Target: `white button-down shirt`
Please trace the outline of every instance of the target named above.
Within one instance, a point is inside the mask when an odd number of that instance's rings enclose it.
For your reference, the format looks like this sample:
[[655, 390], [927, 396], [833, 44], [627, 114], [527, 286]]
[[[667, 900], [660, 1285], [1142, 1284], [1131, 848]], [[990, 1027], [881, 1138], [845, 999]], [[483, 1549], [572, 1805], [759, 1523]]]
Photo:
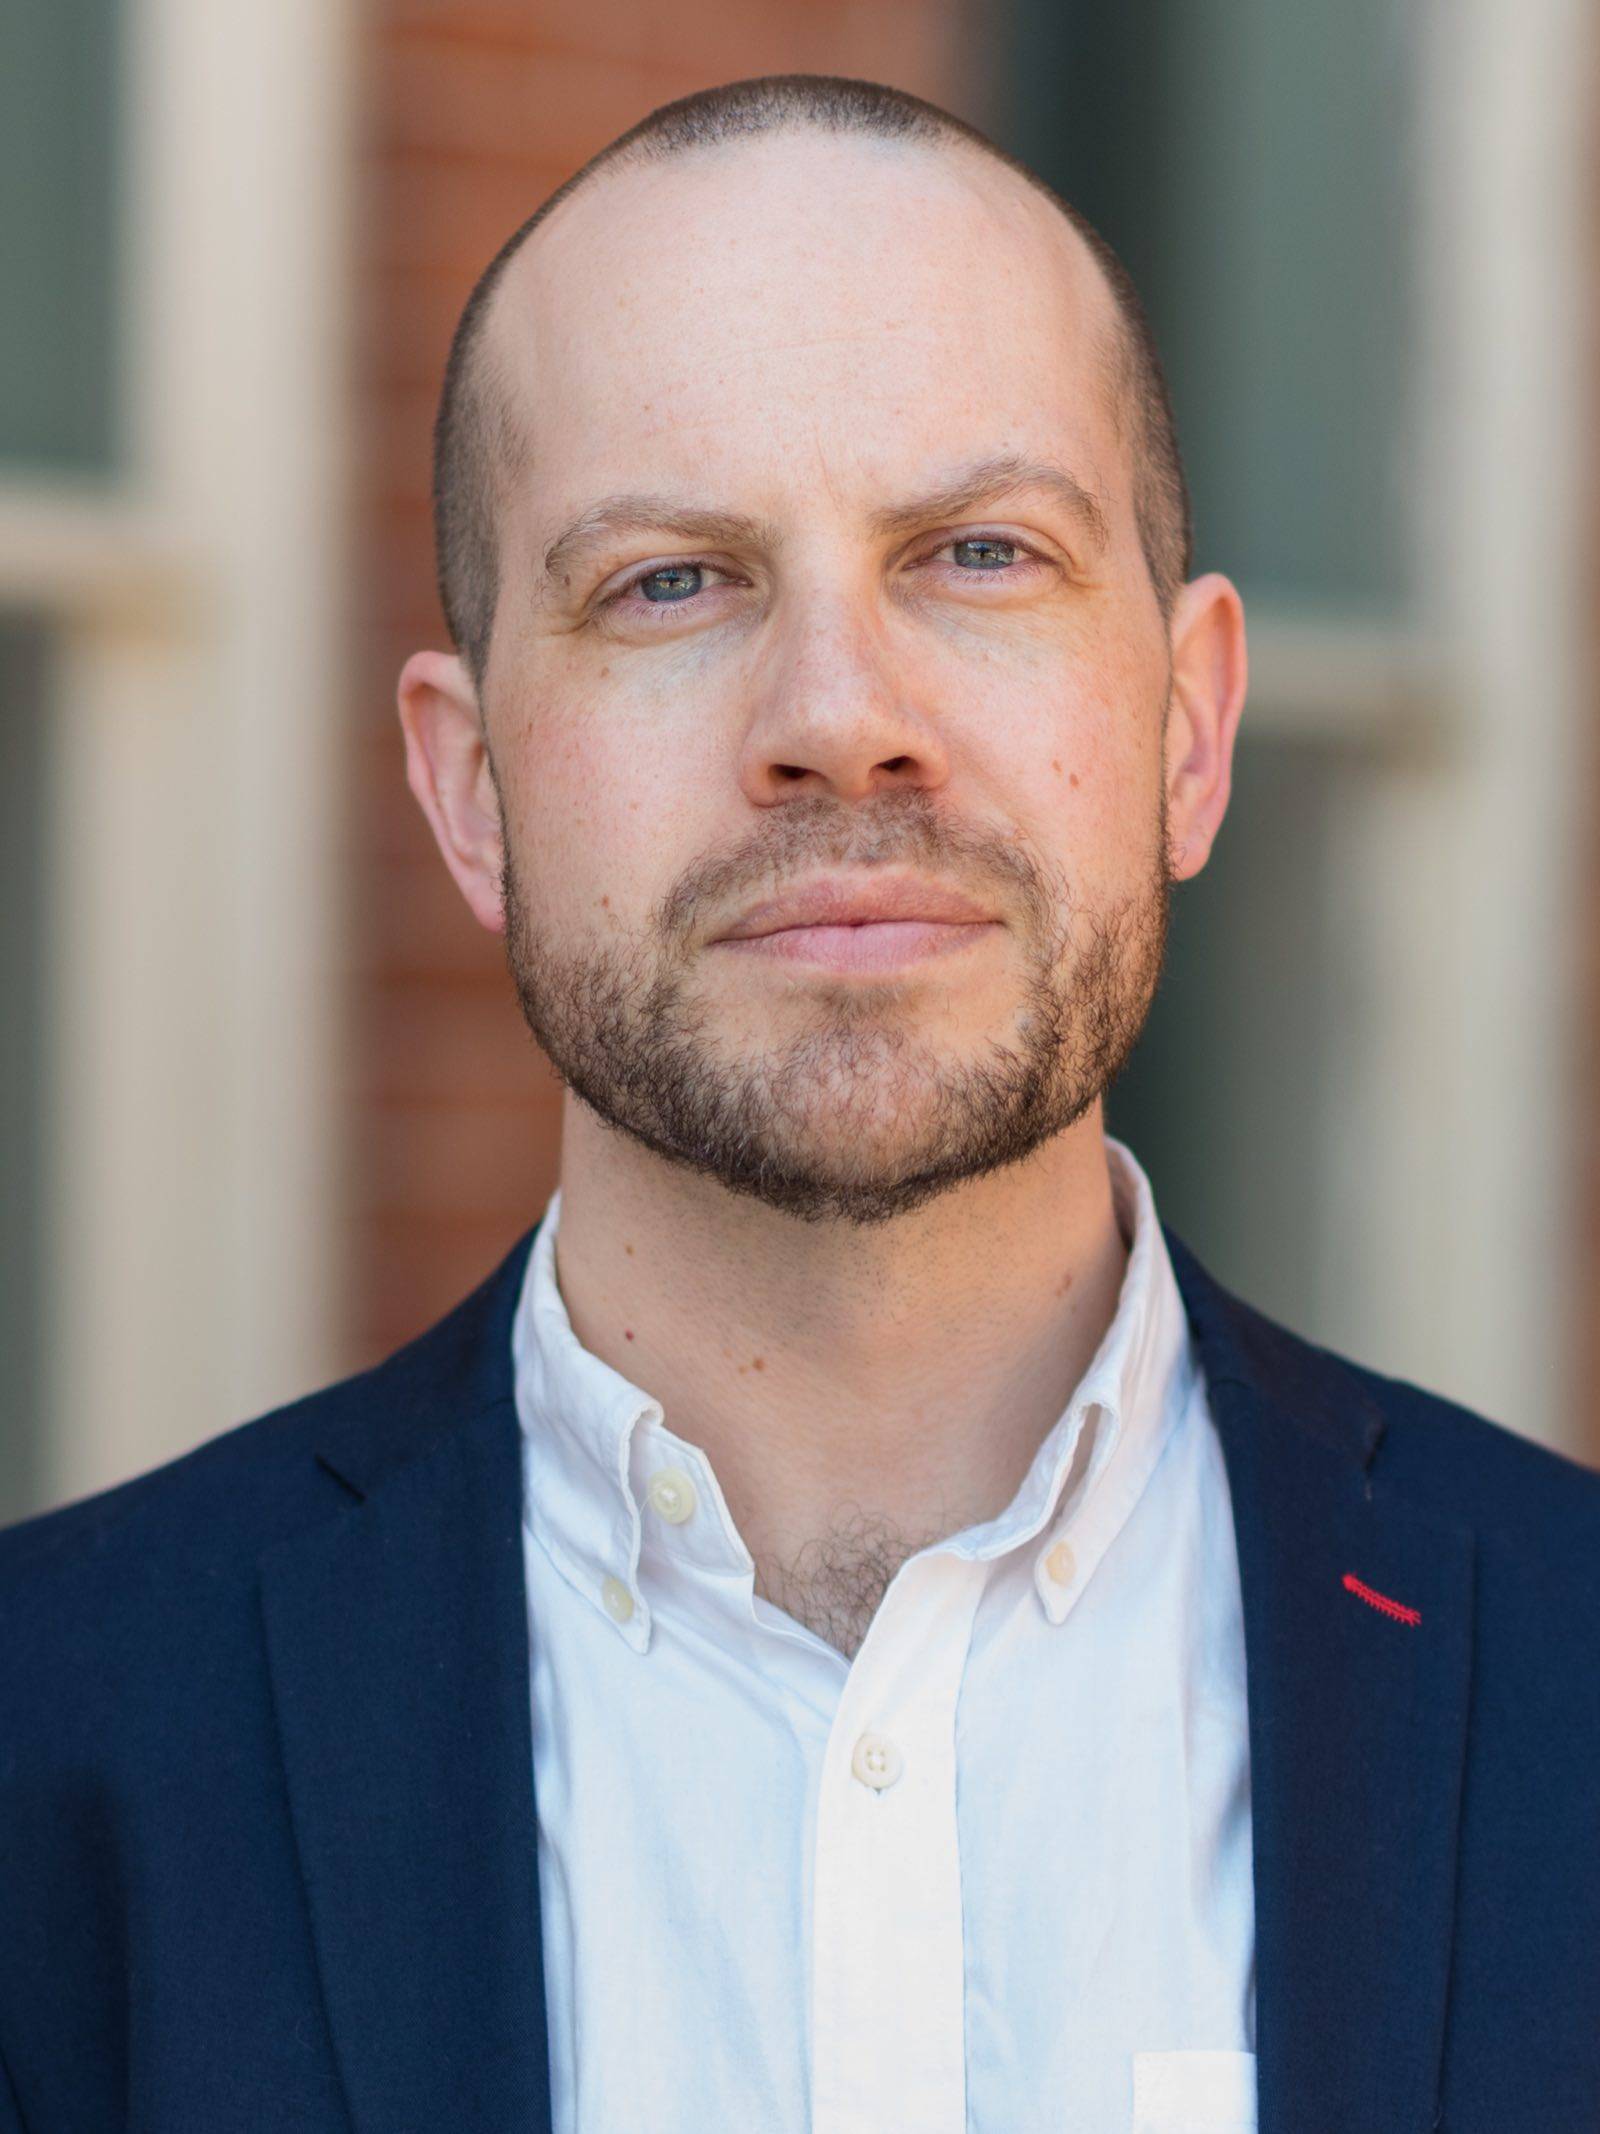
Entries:
[[754, 1591], [754, 1567], [705, 1455], [670, 1429], [660, 1404], [580, 1344], [555, 1276], [559, 1190], [538, 1232], [514, 1326], [515, 1383], [523, 1436], [535, 1787], [555, 2133], [769, 2134], [1236, 2134], [1255, 2122], [1253, 1903], [1243, 1628], [1231, 1508], [1221, 1454], [1148, 1182], [1126, 1147], [1107, 1140], [1118, 1217], [1132, 1250], [1117, 1310], [1095, 1357], [1003, 1514], [915, 1553], [898, 1568], [852, 1661]]

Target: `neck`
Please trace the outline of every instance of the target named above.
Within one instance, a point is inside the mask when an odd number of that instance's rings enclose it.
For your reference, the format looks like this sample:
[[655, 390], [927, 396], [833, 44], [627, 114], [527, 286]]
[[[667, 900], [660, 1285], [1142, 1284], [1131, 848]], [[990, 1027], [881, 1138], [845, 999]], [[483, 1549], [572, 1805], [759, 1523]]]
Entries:
[[1115, 1312], [1128, 1254], [1116, 1221], [1099, 1107], [1026, 1160], [945, 1192], [904, 1217], [869, 1227], [799, 1221], [661, 1159], [608, 1127], [567, 1095], [556, 1263], [572, 1327], [585, 1346], [661, 1403], [670, 1429], [705, 1452], [756, 1567], [758, 1590], [850, 1651], [903, 1556], [1005, 1509], [1046, 1433], [1067, 1405]]

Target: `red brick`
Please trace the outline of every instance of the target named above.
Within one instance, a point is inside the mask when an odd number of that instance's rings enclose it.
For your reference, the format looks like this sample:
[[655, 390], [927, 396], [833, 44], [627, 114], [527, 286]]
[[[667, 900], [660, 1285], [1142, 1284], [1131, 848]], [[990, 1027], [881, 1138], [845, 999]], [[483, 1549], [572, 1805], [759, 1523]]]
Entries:
[[443, 66], [429, 52], [401, 44], [391, 47], [381, 58], [385, 90], [384, 117], [375, 140], [388, 151], [555, 163], [574, 168], [647, 112], [655, 99], [639, 70], [618, 62], [571, 53], [457, 50]]
[[460, 287], [462, 301], [477, 275], [518, 227], [562, 184], [570, 172], [559, 164], [505, 162], [486, 167], [473, 162], [401, 156], [374, 161], [371, 182], [386, 217], [375, 237], [371, 257], [377, 264], [442, 273]]
[[513, 1222], [462, 1219], [449, 1223], [373, 1220], [362, 1223], [357, 1236], [358, 1257], [367, 1277], [353, 1297], [347, 1368], [353, 1370], [370, 1366], [416, 1335], [482, 1282], [543, 1210], [543, 1200], [525, 1210], [525, 1220]]
[[464, 993], [443, 1005], [423, 990], [369, 986], [362, 1001], [352, 1071], [352, 1095], [364, 1102], [489, 1104], [498, 1109], [523, 1102], [549, 1120], [560, 1088], [553, 1071], [523, 1023], [507, 973], [496, 991]]
[[426, 1221], [437, 1215], [513, 1225], [540, 1190], [548, 1191], [553, 1179], [544, 1134], [549, 1122], [533, 1105], [487, 1109], [480, 1102], [470, 1110], [458, 1105], [372, 1107], [358, 1122], [358, 1140], [366, 1142], [372, 1187], [368, 1205], [375, 1215]]

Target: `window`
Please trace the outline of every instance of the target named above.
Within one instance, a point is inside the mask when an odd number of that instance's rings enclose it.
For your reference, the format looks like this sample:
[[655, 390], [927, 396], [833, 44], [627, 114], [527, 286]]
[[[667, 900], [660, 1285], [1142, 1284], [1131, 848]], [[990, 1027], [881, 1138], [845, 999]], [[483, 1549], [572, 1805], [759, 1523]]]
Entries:
[[112, 0], [10, 0], [0, 32], [0, 287], [4, 293], [7, 329], [0, 337], [0, 466], [9, 474], [105, 475], [118, 455], [116, 404], [118, 319], [114, 215], [117, 200], [119, 11]]
[[1252, 643], [1252, 686], [1237, 752], [1234, 801], [1208, 868], [1175, 891], [1167, 973], [1141, 1046], [1107, 1104], [1108, 1124], [1151, 1170], [1164, 1216], [1222, 1276], [1268, 1310], [1311, 1332], [1325, 1322], [1331, 1209], [1321, 1188], [1349, 1048], [1364, 1041], [1360, 945], [1341, 921], [1341, 844], [1386, 768], [1385, 746], [1411, 605], [1407, 394], [1410, 389], [1409, 253], [1417, 220], [1409, 179], [1413, 100], [1404, 8], [1379, 0], [1305, 10], [1265, 0], [1164, 0], [1133, 11], [1064, 0], [1022, 0], [1012, 17], [1008, 110], [996, 132], [1106, 234], [1134, 275], [1164, 358], [1194, 503], [1197, 571], [1221, 568], [1241, 586]]
[[47, 1202], [44, 1153], [47, 1147], [46, 968], [43, 921], [46, 874], [45, 838], [48, 743], [48, 633], [25, 613], [0, 611], [0, 984], [5, 1000], [0, 1022], [0, 1300], [0, 1524], [24, 1514], [35, 1502], [44, 1382], [43, 1328], [45, 1299], [43, 1239]]

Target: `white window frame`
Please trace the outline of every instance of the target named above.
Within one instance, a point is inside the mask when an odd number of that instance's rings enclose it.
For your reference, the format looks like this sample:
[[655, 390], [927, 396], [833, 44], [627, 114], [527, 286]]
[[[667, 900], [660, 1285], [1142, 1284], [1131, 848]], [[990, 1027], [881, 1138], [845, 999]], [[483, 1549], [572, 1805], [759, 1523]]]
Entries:
[[351, 21], [331, 0], [195, 6], [188, 0], [128, 0], [117, 256], [125, 335], [120, 391], [126, 472], [115, 484], [0, 480], [0, 595], [51, 624], [56, 646], [46, 921], [49, 972], [45, 1380], [40, 1499], [50, 1505], [120, 1481], [320, 1381], [337, 1365], [344, 1214], [337, 1157], [345, 922], [343, 883], [347, 492]]
[[1512, 17], [1496, 0], [1436, 0], [1422, 9], [1416, 380], [1415, 614], [1405, 629], [1375, 630], [1249, 608], [1252, 677], [1246, 728], [1354, 748], [1380, 772], [1336, 855], [1338, 921], [1366, 990], [1318, 1132], [1315, 1330], [1328, 1344], [1441, 1391], [1577, 1457], [1600, 1457], [1581, 1372], [1581, 1316], [1593, 1310], [1582, 1155], [1594, 1092], [1583, 1021], [1592, 929], [1596, 682], [1592, 516], [1600, 445], [1592, 400], [1597, 262], [1593, 211], [1600, 34], [1586, 0], [1531, 0]]

